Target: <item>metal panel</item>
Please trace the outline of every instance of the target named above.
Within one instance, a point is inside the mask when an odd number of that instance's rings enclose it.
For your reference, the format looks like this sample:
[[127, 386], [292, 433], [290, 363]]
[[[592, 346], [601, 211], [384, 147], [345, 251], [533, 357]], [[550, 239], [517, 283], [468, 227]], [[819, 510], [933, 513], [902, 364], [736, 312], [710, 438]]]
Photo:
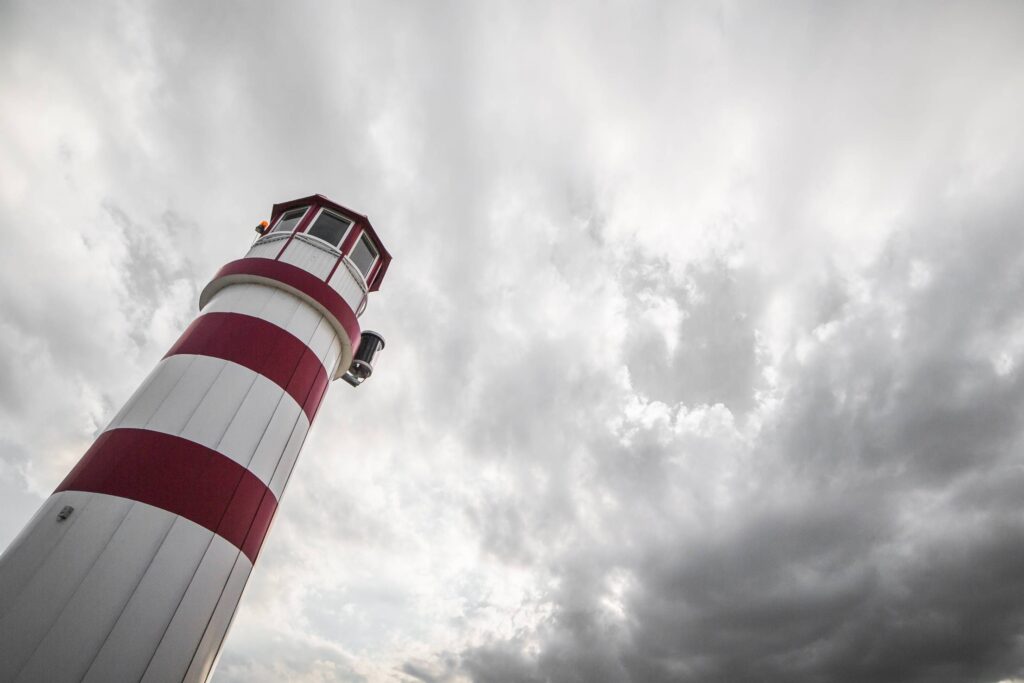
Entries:
[[151, 374], [151, 378], [136, 392], [118, 415], [108, 426], [108, 430], [123, 425], [142, 426], [149, 420], [172, 391], [193, 362], [196, 356], [182, 355], [163, 358]]
[[341, 351], [341, 346], [339, 341], [335, 335], [327, 352], [322, 359], [323, 366], [328, 370], [328, 376], [332, 378], [337, 370], [336, 367], [340, 359]]
[[[264, 377], [256, 375], [256, 379], [216, 448], [221, 453], [242, 465], [248, 467], [254, 453], [262, 438], [264, 432], [276, 413], [279, 403], [291, 404], [297, 414], [302, 412], [300, 406], [280, 387]], [[268, 481], [261, 477], [265, 483]]]
[[357, 316], [362, 312], [360, 308], [366, 291], [362, 282], [352, 270], [347, 263], [342, 262], [330, 280], [329, 284], [346, 302]]
[[[0, 584], [7, 593], [0, 596], [0, 618], [12, 606], [14, 597], [22, 592], [25, 586], [60, 541], [83, 517], [89, 503], [95, 497], [91, 493], [72, 491], [61, 491], [50, 496], [0, 557]], [[75, 510], [67, 520], [57, 523], [57, 513], [68, 504]]]
[[[85, 509], [76, 512], [81, 517], [63, 537], [21, 592], [15, 596], [0, 621], [0, 672], [11, 672], [7, 680], [12, 680], [53, 625], [81, 582], [104, 550], [134, 504], [126, 499], [100, 494], [85, 494], [92, 497]], [[33, 532], [39, 532], [45, 524], [59, 524], [55, 519], [42, 518]]]
[[276, 497], [281, 500], [283, 492], [289, 478], [309, 429], [309, 424], [299, 421], [296, 425], [291, 434], [269, 483], [269, 487]]
[[156, 380], [161, 371], [159, 362], [156, 367], [154, 367], [111, 420], [105, 429], [110, 429], [121, 421], [128, 412], [143, 395], [148, 392], [150, 387]]
[[327, 251], [327, 247], [314, 246], [298, 236], [288, 246], [278, 260], [296, 266], [310, 273], [323, 281], [333, 268], [340, 253], [336, 251]]
[[300, 304], [294, 312], [292, 316], [284, 327], [285, 330], [307, 344], [320, 323], [324, 318], [318, 311], [304, 302], [300, 302]]
[[145, 423], [144, 427], [171, 434], [179, 434], [228, 362], [222, 359], [205, 356], [195, 355], [192, 362], [174, 389], [160, 405], [151, 418]]
[[211, 312], [237, 312], [252, 315], [258, 315], [277, 289], [269, 286], [251, 283], [240, 283], [231, 285], [217, 292], [203, 310], [203, 314]]
[[208, 623], [221, 596], [238, 556], [245, 557], [235, 546], [215, 534], [168, 627], [141, 680], [145, 682], [156, 683], [182, 680]]
[[276, 257], [288, 236], [288, 233], [279, 233], [266, 236], [258, 240], [250, 249], [246, 255], [249, 258], [268, 258], [272, 259]]
[[300, 305], [305, 305], [300, 299], [289, 293], [279, 289], [275, 289], [274, 293], [257, 316], [286, 330], [287, 323]]
[[181, 432], [180, 436], [213, 449], [217, 449], [218, 444], [238, 412], [241, 405], [257, 377], [257, 373], [240, 365], [227, 362], [216, 379]]
[[304, 412], [292, 401], [282, 400], [277, 407], [272, 419], [267, 426], [251, 460], [247, 465], [249, 470], [264, 482], [269, 482], [282, 455], [294, 428], [298, 425], [305, 425], [304, 429], [308, 428], [308, 420]]
[[192, 662], [185, 676], [186, 681], [206, 681], [214, 668], [221, 644], [225, 638], [232, 622], [245, 587], [252, 570], [252, 566], [244, 554], [240, 554], [237, 560], [214, 612], [204, 633]]
[[328, 364], [330, 357], [329, 353], [332, 345], [339, 345], [339, 353], [340, 347], [334, 328], [322, 317], [315, 331], [309, 340], [307, 345], [324, 365], [327, 371], [329, 376], [333, 376], [333, 366]]
[[114, 681], [136, 681], [142, 677], [198, 567], [213, 537], [213, 533], [189, 520], [178, 517], [131, 598], [85, 677], [82, 683], [106, 683]]
[[82, 678], [152, 561], [175, 519], [175, 515], [161, 509], [142, 504], [135, 504], [78, 587], [54, 624], [18, 676], [17, 681], [24, 683], [43, 681], [76, 681]]

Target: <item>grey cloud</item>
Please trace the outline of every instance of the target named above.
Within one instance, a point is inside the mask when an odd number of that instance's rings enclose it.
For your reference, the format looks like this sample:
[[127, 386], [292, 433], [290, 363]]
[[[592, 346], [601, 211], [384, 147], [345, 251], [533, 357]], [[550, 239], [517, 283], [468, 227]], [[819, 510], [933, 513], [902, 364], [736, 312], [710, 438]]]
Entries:
[[[742, 413], [752, 407], [759, 382], [756, 353], [756, 321], [751, 314], [763, 305], [757, 299], [756, 274], [749, 269], [734, 269], [721, 262], [698, 263], [688, 266], [679, 283], [668, 271], [670, 266], [665, 261], [649, 261], [638, 254], [629, 265], [626, 288], [630, 301], [632, 330], [626, 360], [634, 386], [641, 394], [667, 403], [704, 404], [722, 403], [736, 413]], [[676, 307], [678, 319], [668, 335], [643, 315], [657, 311], [649, 296], [664, 306]], [[669, 349], [668, 339], [677, 346]]]
[[[1012, 293], [1020, 271], [1019, 201], [1009, 197], [971, 217], [971, 232], [951, 230], [951, 219], [935, 217], [898, 236], [866, 274], [869, 288], [888, 302], [844, 303], [833, 320], [839, 329], [803, 360], [789, 359], [793, 380], [775, 423], [764, 430], [742, 477], [756, 484], [726, 512], [700, 499], [676, 500], [672, 490], [645, 480], [637, 491], [622, 475], [603, 481], [627, 501], [639, 492], [654, 499], [661, 535], [641, 537], [640, 548], [619, 548], [625, 538], [613, 536], [605, 557], [592, 554], [576, 560], [574, 547], [560, 577], [572, 588], [553, 597], [556, 615], [534, 635], [541, 643], [539, 654], [525, 654], [511, 641], [465, 652], [464, 666], [476, 680], [492, 680], [489, 670], [515, 671], [506, 680], [900, 680], [994, 681], [1020, 675], [1019, 630], [1024, 619], [1019, 583], [1021, 516], [1007, 497], [1019, 479], [1019, 435], [1022, 396], [1017, 369], [999, 378], [982, 343], [1014, 327], [1024, 311]], [[633, 578], [619, 631], [604, 628], [603, 591], [592, 584], [624, 565]], [[656, 481], [672, 475], [663, 465], [681, 445], [654, 440], [630, 445], [655, 451], [643, 465]], [[906, 282], [915, 259], [931, 263], [931, 282], [919, 290]], [[675, 516], [681, 505], [694, 507], [702, 522], [697, 530]], [[603, 455], [613, 471], [617, 447], [605, 445]], [[712, 470], [703, 483], [710, 488], [719, 484]]]

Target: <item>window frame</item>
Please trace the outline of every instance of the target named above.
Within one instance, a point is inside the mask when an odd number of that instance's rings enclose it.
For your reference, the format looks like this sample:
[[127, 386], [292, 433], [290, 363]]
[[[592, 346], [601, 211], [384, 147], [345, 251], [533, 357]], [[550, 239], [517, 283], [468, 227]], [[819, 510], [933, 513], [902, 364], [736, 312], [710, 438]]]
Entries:
[[[347, 238], [356, 225], [356, 221], [336, 211], [323, 207], [318, 207], [318, 210], [308, 222], [305, 227], [301, 234], [327, 245], [339, 252], [343, 253], [341, 248]], [[348, 226], [342, 235], [337, 244], [332, 244], [326, 240], [311, 234], [309, 231], [320, 217], [325, 212], [339, 219], [348, 223]]]
[[[308, 213], [311, 205], [307, 205], [303, 207], [297, 207], [283, 211], [274, 223], [272, 227], [267, 231], [266, 236], [276, 232], [287, 235], [294, 234], [296, 230], [301, 224], [303, 220]], [[299, 217], [295, 224], [289, 232], [279, 231], [277, 229], [286, 216], [291, 213], [300, 209], [304, 212]]]
[[[374, 267], [380, 258], [380, 249], [366, 231], [363, 231], [356, 240], [346, 256], [355, 268], [362, 276], [364, 280], [369, 284], [369, 278], [373, 271]], [[365, 273], [361, 270], [352, 257], [352, 255], [359, 243], [365, 240], [373, 256], [368, 265]]]

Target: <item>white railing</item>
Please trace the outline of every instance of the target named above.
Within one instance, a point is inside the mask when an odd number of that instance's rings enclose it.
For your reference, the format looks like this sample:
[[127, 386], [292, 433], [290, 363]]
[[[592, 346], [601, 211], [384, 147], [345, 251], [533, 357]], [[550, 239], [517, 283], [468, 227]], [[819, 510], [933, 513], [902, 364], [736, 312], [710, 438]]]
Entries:
[[341, 295], [359, 317], [366, 308], [368, 296], [368, 286], [362, 275], [346, 255], [342, 260], [343, 269], [340, 265], [329, 283], [332, 288]]
[[283, 242], [289, 237], [289, 233], [272, 233], [258, 239], [251, 247], [249, 251], [246, 255], [247, 258], [275, 258], [283, 245]]
[[[295, 233], [294, 238], [281, 255], [279, 260], [298, 267], [324, 281], [334, 268], [336, 269], [328, 284], [347, 302], [358, 318], [366, 308], [368, 297], [368, 286], [362, 274], [347, 256], [342, 256], [340, 251], [319, 239], [300, 233]], [[246, 255], [247, 258], [276, 258], [287, 239], [292, 237], [292, 233], [272, 233], [257, 240]], [[342, 263], [335, 268], [339, 257]]]
[[324, 281], [332, 270], [341, 254], [338, 250], [315, 238], [299, 232], [281, 255], [279, 260], [303, 269]]

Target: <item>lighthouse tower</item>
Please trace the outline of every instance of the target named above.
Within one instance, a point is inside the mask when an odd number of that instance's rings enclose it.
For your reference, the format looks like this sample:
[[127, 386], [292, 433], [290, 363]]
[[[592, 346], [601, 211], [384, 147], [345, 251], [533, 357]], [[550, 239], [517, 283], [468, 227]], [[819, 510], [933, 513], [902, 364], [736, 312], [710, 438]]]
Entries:
[[378, 289], [391, 259], [367, 218], [317, 195], [273, 206], [271, 221], [256, 228], [260, 235], [244, 258], [226, 264], [203, 290], [199, 304], [201, 311], [0, 559], [0, 682], [47, 682], [204, 681], [209, 676], [300, 451], [331, 379], [341, 378], [356, 386], [368, 377], [383, 340], [373, 332], [361, 332], [358, 321], [370, 292]]

